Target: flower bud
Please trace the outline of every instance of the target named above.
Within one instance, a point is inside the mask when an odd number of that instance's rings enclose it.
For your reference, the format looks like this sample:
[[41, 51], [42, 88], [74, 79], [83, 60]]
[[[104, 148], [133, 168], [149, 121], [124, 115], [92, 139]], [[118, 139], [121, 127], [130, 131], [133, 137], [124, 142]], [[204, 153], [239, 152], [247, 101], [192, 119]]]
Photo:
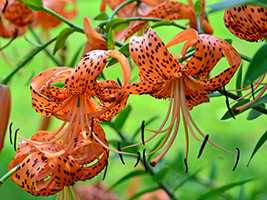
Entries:
[[11, 96], [10, 91], [8, 87], [3, 85], [0, 85], [0, 107], [1, 105], [0, 112], [0, 150], [3, 148], [5, 136], [6, 131], [9, 119], [10, 112], [11, 106]]

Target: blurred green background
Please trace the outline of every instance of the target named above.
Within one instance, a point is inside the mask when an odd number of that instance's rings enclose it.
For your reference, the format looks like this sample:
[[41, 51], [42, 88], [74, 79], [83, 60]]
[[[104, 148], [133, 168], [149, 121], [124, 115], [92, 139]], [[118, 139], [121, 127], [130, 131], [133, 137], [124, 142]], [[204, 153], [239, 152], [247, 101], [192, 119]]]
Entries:
[[[191, 113], [194, 119], [203, 131], [210, 134], [211, 139], [234, 153], [223, 152], [215, 148], [210, 145], [206, 146], [205, 151], [201, 159], [197, 159], [198, 150], [201, 144], [190, 137], [189, 174], [201, 169], [198, 175], [198, 181], [193, 180], [188, 182], [176, 192], [179, 199], [195, 199], [201, 194], [209, 190], [204, 184], [211, 184], [215, 186], [219, 186], [252, 177], [256, 177], [257, 179], [241, 188], [237, 187], [226, 193], [230, 195], [225, 196], [221, 199], [255, 199], [260, 200], [267, 199], [267, 172], [266, 174], [267, 159], [266, 155], [267, 147], [263, 147], [257, 154], [249, 167], [246, 166], [249, 157], [257, 141], [266, 129], [266, 116], [262, 116], [252, 121], [246, 119], [248, 112], [239, 115], [236, 120], [231, 119], [225, 121], [219, 120], [227, 110], [224, 97], [210, 98], [210, 103], [206, 103], [194, 108]], [[12, 111], [10, 120], [16, 128], [20, 128], [20, 133], [25, 137], [29, 137], [37, 130], [40, 120], [40, 116], [32, 109], [29, 86], [29, 81], [32, 76], [45, 68], [55, 66], [44, 53], [39, 54], [16, 75], [9, 84], [12, 94]], [[148, 127], [151, 128], [157, 128], [160, 124], [168, 105], [168, 101], [155, 99], [149, 96], [144, 95], [142, 96], [131, 96], [128, 103], [133, 107], [132, 111], [123, 128], [123, 132], [130, 136], [140, 125], [142, 120], [146, 120], [153, 116], [160, 117]], [[240, 40], [232, 35], [225, 27], [223, 21], [223, 12], [217, 12], [208, 17], [214, 29], [214, 35], [222, 38], [233, 39], [233, 46], [243, 54], [252, 57], [256, 51], [262, 44], [262, 42], [252, 43]], [[23, 37], [20, 37], [4, 51], [5, 56], [9, 63], [8, 65], [3, 58], [3, 54], [0, 62], [0, 78], [4, 77], [10, 72], [29, 50], [34, 47]], [[181, 181], [187, 176], [182, 168], [183, 164], [181, 159], [184, 154], [185, 141], [183, 132], [183, 128], [180, 128], [179, 134], [170, 152], [167, 156], [167, 160], [172, 161], [173, 165], [171, 170], [164, 174], [165, 178], [171, 177]], [[111, 156], [105, 184], [109, 185], [115, 182], [124, 175], [133, 170], [134, 160], [126, 159], [126, 166], [122, 165], [117, 156], [111, 153]], [[9, 180], [0, 187], [0, 199], [17, 199], [21, 200], [40, 199], [45, 199], [32, 196], [23, 191]], [[82, 20], [84, 16], [89, 16], [92, 20], [99, 12], [100, 0], [78, 0], [79, 8], [79, 15], [73, 22], [82, 26]], [[7, 166], [15, 153], [10, 143], [7, 136], [5, 146], [0, 155], [0, 175], [4, 174], [7, 170]], [[85, 41], [85, 37], [79, 33], [75, 33], [67, 40], [67, 58], [69, 61], [76, 51]], [[161, 38], [166, 42], [181, 30], [175, 28], [165, 27], [155, 29]], [[113, 191], [122, 199], [126, 199], [129, 181], [119, 186]], [[239, 147], [241, 151], [241, 160], [235, 172], [231, 171], [236, 158], [235, 147]], [[147, 188], [154, 184], [149, 176], [145, 176], [140, 183], [139, 190]], [[115, 67], [105, 72], [106, 77], [116, 78], [118, 71]], [[107, 138], [110, 140], [118, 137], [109, 127], [105, 126]], [[229, 66], [223, 61], [219, 63], [215, 73]], [[51, 33], [51, 37], [59, 33], [66, 25], [63, 24]], [[104, 173], [90, 181], [82, 184], [89, 184], [101, 180]], [[227, 89], [235, 89], [235, 82], [233, 78], [232, 83], [227, 86]], [[174, 54], [179, 55], [179, 47], [171, 50]], [[29, 32], [25, 37], [30, 41], [34, 40]], [[138, 76], [136, 67], [133, 71], [133, 77]], [[208, 0], [209, 5], [220, 0]], [[57, 126], [57, 122], [53, 121], [52, 129]], [[37, 30], [41, 38], [42, 36], [41, 30]], [[5, 44], [6, 40], [1, 40], [1, 45]], [[247, 63], [244, 63], [244, 69], [247, 69]], [[156, 166], [156, 170], [164, 164]], [[97, 20], [92, 23], [97, 26]], [[178, 21], [181, 25], [186, 22]], [[55, 197], [50, 197], [46, 199], [55, 199]], [[48, 47], [52, 50], [53, 46]], [[216, 197], [217, 200], [222, 197]]]

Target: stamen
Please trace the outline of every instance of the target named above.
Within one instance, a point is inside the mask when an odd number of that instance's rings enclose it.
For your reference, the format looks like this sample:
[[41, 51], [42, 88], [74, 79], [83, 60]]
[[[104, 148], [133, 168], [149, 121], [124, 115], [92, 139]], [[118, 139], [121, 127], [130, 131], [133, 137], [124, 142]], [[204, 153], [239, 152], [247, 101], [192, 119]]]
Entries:
[[[122, 154], [119, 153], [119, 154], [120, 159], [123, 165], [125, 165], [125, 164]], [[121, 149], [120, 146], [120, 142], [118, 142], [118, 150], [120, 153]]]
[[188, 167], [187, 158], [184, 159], [185, 169], [185, 173], [188, 173]]
[[106, 177], [108, 166], [108, 162], [107, 160], [106, 165], [104, 171], [103, 177], [102, 180], [104, 181]]
[[12, 145], [13, 144], [12, 137], [12, 128], [13, 122], [11, 122], [9, 126], [9, 136], [10, 144]]
[[235, 170], [239, 162], [240, 156], [240, 149], [238, 148], [236, 148], [237, 152], [237, 155], [235, 164], [232, 170], [232, 171], [236, 171]]
[[199, 153], [197, 157], [199, 159], [203, 152], [205, 146], [206, 146], [209, 136], [208, 134], [207, 134], [204, 139], [203, 143], [201, 145], [201, 149], [200, 147]]
[[250, 84], [251, 89], [251, 93], [252, 93], [253, 100], [255, 100], [255, 96], [253, 83]]
[[21, 129], [17, 128], [19, 129], [16, 129], [14, 136], [14, 149], [16, 152], [17, 141], [17, 137], [18, 131]]
[[137, 152], [138, 156], [137, 160], [134, 166], [135, 167], [139, 164], [141, 157], [141, 156], [140, 152]]
[[[148, 171], [149, 167], [147, 164], [146, 154], [146, 150], [144, 148], [143, 153], [143, 163], [146, 173]], [[151, 165], [153, 166], [152, 163]]]
[[145, 125], [145, 121], [143, 120], [141, 124], [141, 136], [142, 144], [145, 145], [144, 133]]

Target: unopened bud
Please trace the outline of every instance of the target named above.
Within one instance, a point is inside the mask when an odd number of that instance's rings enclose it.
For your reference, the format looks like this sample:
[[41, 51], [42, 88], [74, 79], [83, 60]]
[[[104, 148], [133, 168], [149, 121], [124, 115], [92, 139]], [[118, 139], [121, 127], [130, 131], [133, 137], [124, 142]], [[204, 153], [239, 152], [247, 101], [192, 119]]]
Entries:
[[3, 85], [0, 85], [0, 150], [3, 148], [6, 131], [8, 124], [11, 107], [11, 96], [10, 91], [8, 87]]

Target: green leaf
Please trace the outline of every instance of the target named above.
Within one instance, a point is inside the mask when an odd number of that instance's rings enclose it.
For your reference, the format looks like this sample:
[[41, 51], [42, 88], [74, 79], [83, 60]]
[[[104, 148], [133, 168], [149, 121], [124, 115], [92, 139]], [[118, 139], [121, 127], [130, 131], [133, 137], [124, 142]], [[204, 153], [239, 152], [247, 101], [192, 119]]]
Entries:
[[243, 87], [247, 87], [248, 86], [256, 80], [262, 75], [264, 75], [267, 71], [267, 43], [265, 43], [256, 53], [252, 59], [252, 60], [250, 63], [245, 76], [243, 84]]
[[108, 20], [108, 15], [104, 12], [99, 14], [94, 18], [94, 20], [101, 21]]
[[267, 130], [260, 138], [257, 143], [251, 155], [247, 165], [248, 166], [253, 158], [257, 152], [262, 146], [266, 141], [267, 139]]
[[43, 4], [42, 0], [20, 0], [20, 1], [32, 9], [38, 11], [43, 10]]
[[232, 45], [233, 40], [228, 38], [227, 39], [223, 39], [229, 44]]
[[256, 180], [251, 178], [252, 179], [249, 179], [237, 182], [232, 183], [222, 186], [218, 188], [213, 189], [208, 192], [201, 195], [198, 199], [199, 200], [205, 200], [213, 197], [214, 200], [214, 197], [219, 195], [235, 187], [244, 185], [245, 184], [254, 180]]
[[159, 187], [161, 186], [157, 186], [152, 188], [151, 188], [143, 190], [143, 191], [137, 193], [128, 199], [128, 200], [132, 200], [137, 199], [143, 195], [147, 193], [155, 191], [161, 188]]
[[199, 15], [201, 11], [201, 4], [200, 0], [197, 0], [194, 5], [194, 8], [196, 15]]
[[113, 30], [112, 32], [111, 28], [107, 34], [107, 45], [108, 49], [114, 49], [113, 33]]
[[[241, 112], [237, 113], [236, 111], [235, 113], [235, 108], [236, 108], [245, 104], [249, 102], [249, 101], [248, 99], [245, 99], [241, 100], [235, 104], [235, 105], [231, 107], [232, 112], [235, 116], [240, 114], [244, 112], [245, 110]], [[232, 116], [229, 110], [223, 115], [224, 116], [220, 119], [223, 120], [224, 120], [232, 118]]]
[[255, 107], [260, 105], [263, 104], [267, 103], [267, 94], [263, 96], [262, 97], [251, 104], [250, 107]]
[[68, 37], [74, 32], [75, 32], [75, 29], [71, 28], [67, 27], [69, 28], [66, 28], [60, 32], [60, 33], [57, 37], [56, 43], [54, 48], [53, 53], [54, 55], [59, 49], [63, 48]]
[[[247, 120], [253, 120], [257, 118], [263, 114], [263, 113], [260, 112], [256, 110], [252, 109], [249, 113], [247, 117]], [[259, 105], [260, 107], [265, 108], [265, 106], [266, 105], [263, 104]]]
[[113, 126], [114, 126], [116, 130], [121, 130], [125, 122], [130, 114], [132, 110], [132, 106], [130, 105], [128, 105], [125, 109], [124, 108], [116, 118], [113, 124]]
[[137, 176], [147, 175], [146, 171], [142, 170], [134, 170], [136, 171], [132, 171], [121, 178], [113, 184], [110, 188], [111, 189], [113, 189], [122, 183], [128, 180], [129, 179], [130, 179]]
[[236, 6], [238, 6], [244, 4], [252, 4], [260, 6], [267, 8], [267, 4], [266, 0], [226, 0], [222, 1], [208, 6], [213, 10], [210, 13], [226, 9]]
[[241, 64], [240, 68], [239, 68], [236, 80], [236, 86], [237, 94], [238, 96], [242, 96], [242, 88], [241, 90], [242, 86], [242, 79], [243, 69], [243, 65]]

